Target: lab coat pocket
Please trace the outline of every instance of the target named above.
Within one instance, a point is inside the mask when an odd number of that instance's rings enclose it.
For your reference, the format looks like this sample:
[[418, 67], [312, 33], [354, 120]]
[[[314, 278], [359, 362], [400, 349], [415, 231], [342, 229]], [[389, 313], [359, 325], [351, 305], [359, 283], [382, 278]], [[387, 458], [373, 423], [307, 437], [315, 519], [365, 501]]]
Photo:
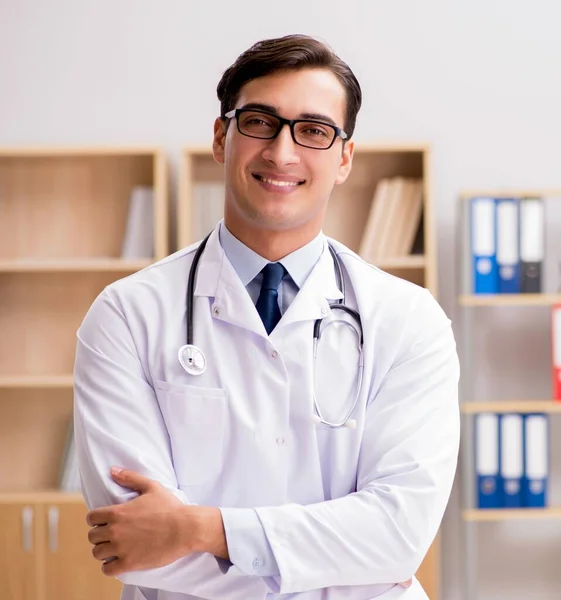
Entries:
[[227, 415], [227, 391], [220, 388], [207, 388], [155, 380], [154, 385], [160, 406], [169, 434], [173, 461], [178, 483], [185, 486], [196, 486], [209, 484], [220, 475], [223, 461], [223, 449]]

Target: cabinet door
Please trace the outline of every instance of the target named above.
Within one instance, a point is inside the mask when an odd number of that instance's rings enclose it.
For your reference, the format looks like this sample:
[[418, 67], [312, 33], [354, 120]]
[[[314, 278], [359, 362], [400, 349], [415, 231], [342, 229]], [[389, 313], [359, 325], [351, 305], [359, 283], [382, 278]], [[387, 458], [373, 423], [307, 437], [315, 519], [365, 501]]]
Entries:
[[0, 504], [0, 599], [5, 600], [35, 600], [40, 594], [38, 579], [37, 542], [36, 527], [37, 511], [33, 505], [17, 504]]
[[45, 504], [45, 525], [46, 529], [45, 546], [45, 600], [119, 600], [122, 584], [114, 578], [109, 578], [101, 573], [101, 563], [92, 557], [92, 547], [87, 538], [89, 527], [84, 520], [88, 510], [84, 504], [61, 504]]

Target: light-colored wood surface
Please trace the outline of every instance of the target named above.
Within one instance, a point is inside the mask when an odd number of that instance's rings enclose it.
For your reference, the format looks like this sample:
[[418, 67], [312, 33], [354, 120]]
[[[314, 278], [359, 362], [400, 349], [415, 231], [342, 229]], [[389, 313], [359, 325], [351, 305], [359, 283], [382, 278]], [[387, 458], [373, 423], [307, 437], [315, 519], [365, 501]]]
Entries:
[[540, 294], [464, 294], [459, 296], [459, 304], [462, 306], [485, 306], [489, 307], [498, 306], [518, 306], [522, 307], [539, 306], [550, 306], [561, 302], [561, 294], [552, 294], [542, 293]]
[[72, 416], [72, 389], [4, 389], [0, 390], [0, 491], [5, 492], [39, 491], [58, 487], [59, 473], [69, 423]]
[[463, 190], [460, 194], [460, 198], [464, 200], [468, 200], [474, 197], [510, 198], [533, 197], [561, 198], [561, 188], [555, 188], [533, 189], [514, 188], [510, 189], [504, 188], [495, 190], [485, 189]]
[[483, 412], [504, 413], [508, 413], [512, 412], [519, 413], [547, 413], [552, 414], [561, 413], [561, 401], [547, 400], [505, 400], [503, 401], [471, 401], [462, 403], [460, 408], [462, 413], [467, 414], [474, 414]]
[[[41, 593], [38, 577], [38, 557], [37, 553], [38, 541], [36, 531], [37, 510], [34, 506], [16, 503], [10, 504], [0, 504], [0, 599], [5, 600], [38, 600]], [[30, 545], [27, 550], [24, 546], [24, 539], [25, 535], [22, 514], [25, 509], [31, 517], [29, 524], [29, 539]]]
[[73, 374], [66, 375], [53, 375], [35, 376], [31, 375], [11, 376], [0, 376], [0, 389], [5, 388], [9, 389], [20, 388], [36, 388], [40, 389], [59, 388], [72, 388], [73, 384]]
[[550, 508], [536, 509], [527, 508], [525, 509], [479, 509], [466, 510], [461, 513], [465, 521], [498, 521], [511, 520], [534, 519], [549, 519], [561, 517], [561, 507], [548, 507]]
[[120, 276], [131, 274], [144, 268], [150, 265], [153, 262], [149, 260], [137, 260], [133, 261], [107, 258], [77, 259], [68, 258], [66, 259], [30, 259], [0, 260], [0, 273], [49, 273], [72, 272], [78, 273], [85, 272], [102, 272], [113, 273]]
[[100, 272], [85, 272], [73, 273], [14, 273], [0, 274], [0, 332], [0, 376], [44, 375], [67, 375], [72, 372], [76, 345], [76, 333], [89, 307], [104, 287], [122, 275]]
[[77, 599], [84, 600], [119, 600], [122, 585], [118, 580], [104, 576], [101, 572], [101, 563], [93, 558], [91, 551], [92, 547], [87, 538], [89, 527], [85, 521], [87, 510], [84, 504], [43, 504], [43, 525], [45, 532], [45, 549], [44, 576], [45, 600]]
[[7, 504], [45, 504], [49, 503], [54, 504], [77, 504], [84, 505], [84, 497], [79, 493], [71, 493], [65, 492], [55, 489], [50, 490], [46, 489], [38, 491], [16, 492], [0, 492], [0, 505]]

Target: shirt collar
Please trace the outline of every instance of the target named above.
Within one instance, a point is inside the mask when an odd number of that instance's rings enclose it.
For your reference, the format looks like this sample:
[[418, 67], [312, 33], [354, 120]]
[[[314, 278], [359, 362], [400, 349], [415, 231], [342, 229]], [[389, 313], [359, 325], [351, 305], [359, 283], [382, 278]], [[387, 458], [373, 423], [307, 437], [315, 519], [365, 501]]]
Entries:
[[[228, 229], [222, 219], [219, 225], [219, 235], [220, 243], [227, 258], [240, 278], [244, 286], [248, 285], [261, 271], [269, 261], [252, 250], [235, 237]], [[283, 265], [298, 288], [301, 288], [319, 259], [324, 249], [324, 236], [321, 231], [312, 241], [278, 261]]]

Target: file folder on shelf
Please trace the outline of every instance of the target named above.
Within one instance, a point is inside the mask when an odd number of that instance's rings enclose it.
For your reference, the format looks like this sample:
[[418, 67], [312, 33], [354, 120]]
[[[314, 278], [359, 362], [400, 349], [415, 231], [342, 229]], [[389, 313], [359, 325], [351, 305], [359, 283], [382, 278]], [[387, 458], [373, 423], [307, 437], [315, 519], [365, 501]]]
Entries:
[[475, 294], [493, 294], [498, 292], [498, 279], [496, 249], [496, 207], [494, 198], [475, 197], [471, 199], [470, 211], [471, 217], [470, 227], [471, 233], [471, 246], [473, 281], [473, 290]]
[[522, 198], [520, 205], [520, 249], [521, 271], [521, 293], [540, 293], [542, 289], [542, 266], [544, 258], [545, 235], [544, 226], [544, 201], [540, 198]]
[[523, 506], [522, 499], [522, 479], [524, 475], [524, 428], [523, 415], [519, 414], [504, 414], [500, 416], [500, 467], [501, 478], [503, 485], [503, 502], [505, 508], [518, 508]]
[[498, 293], [520, 293], [521, 289], [520, 284], [519, 222], [519, 200], [515, 198], [510, 199], [502, 198], [496, 200], [497, 240], [497, 251], [496, 255], [498, 272]]
[[475, 416], [475, 466], [477, 481], [477, 506], [482, 509], [501, 508], [503, 504], [502, 497], [503, 492], [500, 477], [500, 465], [499, 442], [500, 438], [499, 415], [492, 413], [480, 413]]
[[544, 508], [547, 504], [547, 495], [549, 464], [549, 436], [548, 417], [544, 414], [529, 414], [524, 416], [524, 454], [525, 472], [523, 480], [523, 506], [534, 508]]

